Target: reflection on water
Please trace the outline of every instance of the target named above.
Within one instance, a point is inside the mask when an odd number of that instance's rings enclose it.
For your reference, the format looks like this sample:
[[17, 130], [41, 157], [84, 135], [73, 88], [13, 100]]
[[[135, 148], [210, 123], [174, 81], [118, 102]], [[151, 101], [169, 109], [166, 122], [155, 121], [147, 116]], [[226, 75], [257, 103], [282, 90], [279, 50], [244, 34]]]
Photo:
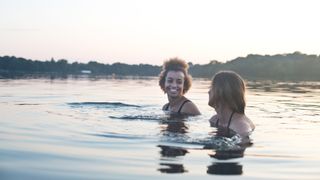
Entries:
[[170, 115], [166, 120], [163, 120], [159, 122], [161, 126], [160, 126], [162, 134], [164, 135], [180, 133], [180, 134], [184, 134], [188, 132], [188, 127], [185, 122], [186, 121], [183, 116], [179, 115], [181, 116], [173, 115], [175, 116]]
[[[160, 166], [162, 167], [157, 170], [163, 173], [181, 173], [188, 172], [184, 167], [184, 165], [182, 164], [175, 163], [175, 158], [179, 156], [185, 156], [187, 152], [189, 151], [181, 147], [168, 146], [164, 145], [159, 145], [157, 146], [161, 149], [160, 153], [162, 158], [161, 160], [167, 160], [172, 157], [173, 161], [174, 162], [170, 162], [164, 163], [160, 161]], [[163, 167], [164, 166], [166, 167]]]
[[85, 74], [72, 74], [53, 73], [55, 72], [47, 73], [32, 73], [28, 74], [24, 72], [16, 72], [12, 73], [8, 72], [7, 73], [1, 72], [0, 75], [0, 79], [5, 79], [3, 80], [10, 79], [41, 79], [60, 80], [66, 80], [70, 79], [75, 80], [79, 80], [83, 79], [92, 81], [106, 79], [106, 80], [115, 79], [125, 79], [123, 80], [134, 79], [145, 80], [154, 79], [154, 77], [146, 76], [133, 76], [113, 75], [105, 75]]
[[320, 83], [318, 82], [286, 82], [268, 81], [249, 81], [248, 83], [247, 81], [247, 86], [249, 89], [253, 89], [259, 91], [264, 90], [262, 91], [269, 92], [277, 92], [282, 91], [282, 92], [301, 93], [305, 93], [312, 92], [312, 90], [319, 90], [320, 88]]
[[160, 163], [161, 166], [166, 166], [163, 168], [159, 168], [158, 170], [163, 173], [183, 173], [188, 172], [184, 167], [182, 164], [166, 163]]
[[[174, 161], [165, 163], [160, 161], [160, 166], [163, 167], [157, 170], [163, 173], [183, 173], [188, 172], [184, 167], [183, 163], [178, 164], [175, 162], [175, 158], [179, 156], [185, 156], [188, 152], [188, 150], [182, 147], [171, 146], [167, 145], [159, 145], [157, 146], [161, 149], [160, 151], [161, 159], [159, 160], [167, 160], [167, 162], [169, 157], [170, 158]], [[178, 115], [168, 115], [168, 117], [165, 121], [160, 121], [161, 127], [160, 125], [161, 134], [162, 136], [175, 137], [182, 136], [188, 132], [188, 127], [185, 122], [186, 121], [184, 116]]]
[[244, 155], [245, 148], [243, 147], [242, 149], [232, 150], [216, 150], [214, 154], [212, 155], [210, 155], [210, 157], [220, 160], [226, 160], [236, 158], [242, 158]]
[[243, 167], [237, 163], [229, 162], [225, 162], [227, 163], [214, 163], [208, 167], [207, 173], [209, 174], [224, 175], [241, 175], [243, 172]]
[[[212, 165], [208, 166], [208, 168], [207, 173], [210, 174], [229, 175], [241, 175], [243, 172], [243, 165], [237, 162], [213, 162]], [[216, 150], [215, 149], [214, 154], [210, 154], [210, 158], [211, 157], [218, 160], [227, 160], [237, 158], [242, 158], [244, 155], [245, 147], [240, 148], [242, 149], [232, 150]]]
[[[181, 116], [171, 116], [165, 121], [161, 121], [160, 124], [161, 135], [167, 138], [172, 140], [172, 137], [174, 137], [173, 141], [180, 142], [183, 138], [184, 143], [199, 144], [204, 146], [201, 148], [191, 148], [192, 150], [197, 149], [198, 151], [207, 150], [212, 150], [213, 154], [212, 153], [208, 154], [211, 158], [218, 160], [226, 160], [238, 158], [242, 158], [244, 156], [244, 152], [247, 147], [253, 143], [242, 144], [240, 145], [236, 143], [241, 141], [233, 140], [239, 138], [235, 133], [230, 137], [225, 137], [221, 134], [221, 130], [217, 130], [210, 133], [212, 138], [205, 140], [199, 140], [193, 139], [192, 143], [188, 139], [191, 137], [188, 137], [188, 118]], [[160, 149], [159, 153], [161, 156], [159, 165], [162, 167], [157, 170], [163, 173], [186, 173], [188, 172], [182, 162], [178, 163], [176, 162], [178, 161], [177, 157], [181, 157], [186, 155], [190, 150], [186, 147], [175, 146], [167, 145], [157, 145]], [[240, 163], [220, 162], [214, 162], [209, 166], [207, 168], [207, 174], [232, 175], [242, 175], [242, 166]], [[228, 144], [227, 142], [234, 142]]]
[[168, 146], [164, 145], [159, 145], [157, 146], [161, 148], [160, 155], [161, 153], [162, 157], [172, 157], [183, 156], [187, 153], [189, 152], [185, 149], [181, 147]]

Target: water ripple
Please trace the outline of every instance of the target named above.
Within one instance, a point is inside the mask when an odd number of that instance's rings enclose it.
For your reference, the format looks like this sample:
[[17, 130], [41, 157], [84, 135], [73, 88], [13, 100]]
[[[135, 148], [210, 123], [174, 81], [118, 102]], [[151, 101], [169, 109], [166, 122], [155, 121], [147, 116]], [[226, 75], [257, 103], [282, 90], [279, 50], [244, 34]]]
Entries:
[[88, 134], [91, 135], [99, 137], [113, 138], [118, 139], [144, 139], [144, 137], [143, 136], [139, 136], [130, 134], [126, 134], [112, 133], [106, 133], [102, 134]]
[[129, 104], [118, 102], [74, 102], [72, 103], [67, 103], [72, 106], [73, 106], [77, 107], [75, 106], [81, 106], [79, 107], [86, 106], [96, 106], [98, 107], [102, 106], [107, 108], [110, 107], [114, 108], [115, 107], [142, 107], [138, 105]]
[[238, 135], [236, 135], [230, 138], [226, 137], [219, 136], [215, 136], [202, 138], [196, 138], [190, 137], [182, 134], [176, 135], [178, 134], [174, 135], [170, 135], [162, 137], [161, 141], [164, 142], [180, 143], [185, 144], [196, 145], [200, 145], [204, 146], [204, 149], [226, 150], [235, 150], [240, 149], [242, 148], [240, 144], [242, 142], [242, 138]]

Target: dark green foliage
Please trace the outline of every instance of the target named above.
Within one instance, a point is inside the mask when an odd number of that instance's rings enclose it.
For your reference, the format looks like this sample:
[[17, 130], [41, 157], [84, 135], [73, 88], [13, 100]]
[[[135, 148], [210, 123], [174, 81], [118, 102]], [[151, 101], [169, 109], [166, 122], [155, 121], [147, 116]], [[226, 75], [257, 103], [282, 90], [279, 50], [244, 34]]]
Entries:
[[246, 57], [240, 57], [222, 64], [213, 63], [209, 64], [201, 65], [194, 65], [189, 71], [196, 77], [204, 77], [211, 78], [217, 71], [222, 70], [231, 70], [235, 71], [245, 78], [252, 80], [275, 80], [312, 81], [320, 81], [320, 57], [316, 55], [309, 55], [303, 54], [299, 52], [295, 52], [291, 54], [281, 54], [271, 56], [269, 55], [264, 56], [251, 54]]
[[[252, 80], [268, 79], [269, 80], [293, 80], [297, 81], [306, 80], [314, 81], [320, 80], [320, 57], [316, 55], [309, 55], [298, 52], [288, 54], [267, 55], [265, 56], [251, 54], [246, 57], [240, 57], [222, 64], [214, 59], [207, 64], [201, 65], [189, 62], [189, 71], [192, 76], [195, 77], [211, 78], [215, 73], [221, 70], [231, 70], [235, 71], [245, 78]], [[4, 56], [0, 58], [0, 74], [9, 73], [18, 73], [22, 74], [33, 73], [50, 73], [67, 75], [68, 74], [81, 74], [81, 71], [85, 70], [90, 71], [92, 75], [110, 75], [133, 76], [158, 76], [161, 70], [161, 66], [155, 66], [146, 64], [130, 65], [122, 63], [106, 64], [99, 63], [95, 61], [91, 61], [87, 64], [75, 62], [70, 64], [64, 59], [56, 61], [52, 59], [49, 61], [28, 60], [23, 58]]]
[[131, 65], [120, 63], [115, 63], [111, 65], [99, 63], [95, 61], [91, 61], [86, 64], [75, 62], [71, 64], [68, 63], [67, 60], [61, 60], [55, 61], [53, 58], [49, 61], [44, 61], [46, 62], [35, 60], [36, 61], [28, 60], [21, 58], [17, 58], [13, 56], [12, 57], [6, 56], [2, 56], [4, 57], [0, 57], [0, 73], [42, 73], [65, 74], [81, 74], [82, 70], [90, 71], [92, 75], [120, 75], [127, 76], [125, 75], [132, 76], [156, 76], [160, 73], [161, 67], [144, 64], [135, 65]]

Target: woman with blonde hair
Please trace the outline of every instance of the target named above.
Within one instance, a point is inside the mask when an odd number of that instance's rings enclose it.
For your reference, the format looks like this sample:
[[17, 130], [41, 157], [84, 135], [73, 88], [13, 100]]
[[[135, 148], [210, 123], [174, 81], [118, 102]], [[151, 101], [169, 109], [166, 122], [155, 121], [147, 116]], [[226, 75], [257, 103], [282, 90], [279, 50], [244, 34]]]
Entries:
[[186, 92], [190, 89], [192, 82], [191, 77], [188, 73], [188, 64], [184, 61], [180, 59], [176, 58], [172, 58], [164, 62], [162, 70], [159, 76], [159, 84], [161, 88], [167, 96], [169, 102], [164, 105], [162, 109], [165, 111], [170, 112], [170, 114], [193, 115], [199, 115], [200, 113], [196, 105], [184, 96]]
[[214, 75], [212, 80], [211, 85], [209, 92], [209, 100], [208, 104], [215, 109], [216, 113], [210, 120], [210, 125], [223, 130], [225, 136], [231, 136], [231, 132], [238, 134], [242, 136], [247, 136], [253, 131], [255, 127], [251, 120], [245, 115], [245, 108], [246, 104], [245, 97], [245, 92], [246, 88], [243, 80], [240, 75], [232, 71], [221, 71]]

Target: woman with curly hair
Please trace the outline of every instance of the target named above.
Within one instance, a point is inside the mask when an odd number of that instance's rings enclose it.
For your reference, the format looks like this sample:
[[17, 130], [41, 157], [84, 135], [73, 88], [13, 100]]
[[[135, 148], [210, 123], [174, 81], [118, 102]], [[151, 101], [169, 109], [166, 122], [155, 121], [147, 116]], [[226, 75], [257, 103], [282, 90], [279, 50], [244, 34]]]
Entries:
[[190, 89], [191, 85], [191, 77], [188, 73], [188, 64], [184, 61], [175, 57], [164, 62], [162, 70], [159, 76], [159, 84], [161, 88], [167, 95], [169, 102], [164, 105], [162, 109], [172, 114], [191, 115], [200, 115], [200, 112], [194, 103], [192, 102], [184, 96], [186, 92]]

